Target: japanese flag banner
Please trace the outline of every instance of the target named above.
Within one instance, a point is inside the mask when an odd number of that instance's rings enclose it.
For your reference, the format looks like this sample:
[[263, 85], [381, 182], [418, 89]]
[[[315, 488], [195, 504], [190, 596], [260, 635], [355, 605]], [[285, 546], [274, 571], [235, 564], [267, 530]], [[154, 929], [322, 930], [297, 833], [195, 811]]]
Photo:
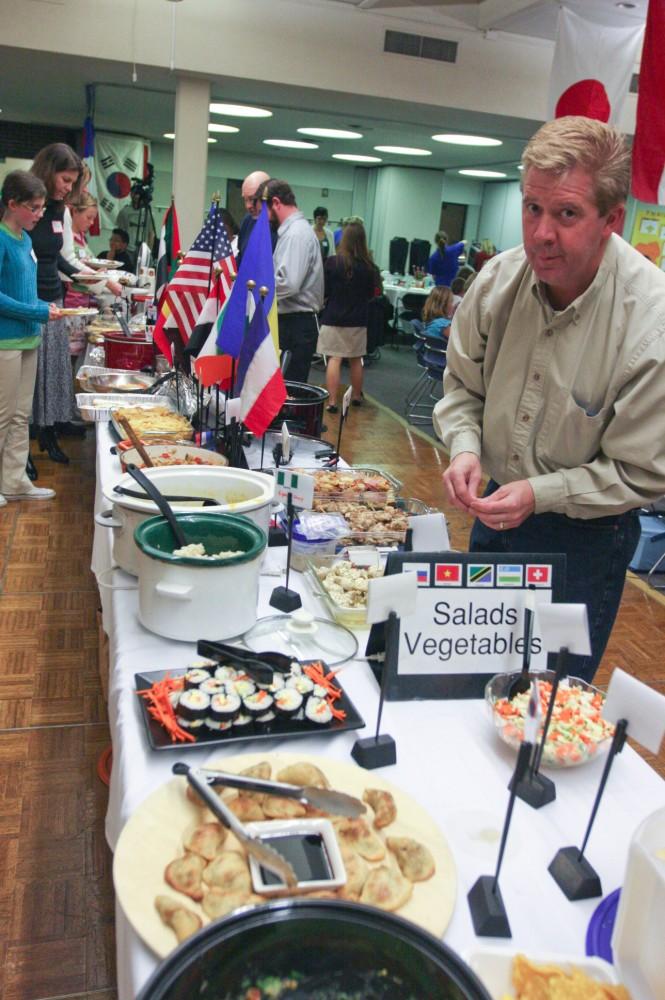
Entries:
[[611, 27], [584, 19], [565, 7], [560, 7], [558, 27], [550, 80], [548, 118], [556, 118], [576, 114], [617, 125], [629, 89], [643, 35], [643, 27], [639, 24], [617, 27]]
[[663, 43], [665, 39], [665, 0], [650, 0], [647, 15], [645, 35], [640, 68], [635, 136], [633, 146], [632, 173], [632, 193], [635, 198], [651, 204], [665, 205], [665, 120], [662, 113], [665, 102], [665, 62], [663, 58]]

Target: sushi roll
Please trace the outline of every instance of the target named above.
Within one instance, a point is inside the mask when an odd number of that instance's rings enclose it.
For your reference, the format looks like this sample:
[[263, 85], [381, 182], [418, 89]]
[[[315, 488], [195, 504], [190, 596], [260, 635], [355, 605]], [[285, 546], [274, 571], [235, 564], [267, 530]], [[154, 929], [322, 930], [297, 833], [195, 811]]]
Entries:
[[286, 686], [293, 688], [304, 697], [312, 693], [314, 688], [314, 683], [310, 678], [303, 674], [302, 675], [290, 676], [286, 682]]
[[195, 689], [199, 688], [201, 684], [210, 679], [211, 676], [209, 670], [201, 667], [191, 667], [186, 671], [184, 682], [185, 690]]
[[235, 718], [240, 713], [241, 705], [241, 698], [235, 693], [222, 692], [214, 695], [211, 699], [209, 714], [209, 718], [218, 723], [222, 722], [231, 724]]
[[312, 689], [312, 694], [316, 697], [324, 699], [327, 695], [327, 691], [322, 685], [318, 684], [314, 684], [313, 691]]
[[234, 734], [241, 736], [251, 733], [253, 730], [253, 721], [252, 717], [241, 710], [240, 714], [235, 717], [232, 724], [233, 726]]
[[262, 726], [274, 721], [276, 718], [276, 714], [272, 709], [267, 712], [255, 718], [256, 725]]
[[296, 716], [302, 707], [303, 701], [303, 696], [294, 688], [284, 687], [274, 695], [274, 705], [277, 716], [283, 719], [288, 719]]
[[245, 674], [237, 678], [233, 683], [235, 692], [239, 695], [241, 699], [250, 696], [256, 692], [257, 688], [254, 682], [249, 679]]
[[206, 727], [211, 731], [217, 733], [224, 732], [232, 728], [232, 722], [216, 720], [209, 715], [206, 719], [205, 722]]
[[273, 697], [266, 691], [260, 690], [247, 696], [242, 699], [243, 711], [251, 716], [255, 719], [260, 716], [271, 710], [273, 705]]
[[317, 724], [324, 725], [330, 723], [333, 717], [331, 708], [327, 701], [312, 695], [307, 700], [305, 707], [305, 718], [309, 721]]
[[225, 664], [217, 667], [214, 673], [216, 679], [224, 682], [233, 681], [238, 677], [238, 671], [233, 667], [227, 664]]
[[225, 689], [224, 682], [213, 677], [210, 677], [202, 683], [199, 688], [201, 691], [207, 694], [212, 698], [220, 693], [224, 693]]
[[284, 689], [286, 683], [285, 679], [283, 675], [275, 672], [273, 678], [271, 685], [267, 689], [273, 696], [279, 691]]
[[210, 696], [195, 688], [182, 691], [176, 711], [176, 719], [179, 725], [186, 729], [197, 729], [204, 725], [209, 712]]

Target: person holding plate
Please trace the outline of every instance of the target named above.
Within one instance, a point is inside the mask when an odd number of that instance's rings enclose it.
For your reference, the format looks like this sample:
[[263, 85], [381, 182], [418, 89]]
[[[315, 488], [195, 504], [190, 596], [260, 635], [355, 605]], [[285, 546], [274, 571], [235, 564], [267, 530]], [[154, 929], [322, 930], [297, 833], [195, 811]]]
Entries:
[[[62, 254], [64, 229], [65, 199], [69, 196], [77, 200], [83, 183], [83, 164], [77, 154], [66, 144], [54, 143], [42, 149], [36, 156], [30, 171], [42, 181], [47, 191], [45, 211], [33, 230], [32, 239], [37, 261], [37, 288], [40, 299], [62, 306], [63, 288], [59, 272], [70, 278], [81, 269], [66, 260]], [[36, 426], [39, 446], [54, 461], [67, 464], [69, 459], [59, 446], [56, 434], [56, 423], [68, 425], [76, 416], [72, 370], [69, 351], [69, 338], [63, 317], [48, 319], [43, 332], [38, 352], [37, 375], [33, 405], [33, 421]]]
[[0, 495], [0, 508], [12, 500], [47, 500], [56, 496], [52, 489], [35, 487], [29, 478], [26, 469], [29, 453], [29, 439], [28, 424], [34, 389], [42, 324], [57, 320], [59, 311], [55, 304], [40, 300], [37, 295], [37, 265], [29, 233], [36, 225], [43, 212], [47, 192], [43, 183], [28, 171], [11, 171], [5, 178], [0, 197]]

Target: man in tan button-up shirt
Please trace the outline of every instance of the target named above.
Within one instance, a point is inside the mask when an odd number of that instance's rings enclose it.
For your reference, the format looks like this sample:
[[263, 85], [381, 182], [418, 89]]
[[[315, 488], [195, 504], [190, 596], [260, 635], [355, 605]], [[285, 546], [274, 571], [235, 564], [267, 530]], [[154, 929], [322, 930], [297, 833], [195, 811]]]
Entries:
[[[635, 508], [665, 493], [665, 427], [659, 426], [665, 409], [665, 275], [618, 236], [623, 226], [631, 157], [619, 132], [597, 121], [569, 117], [546, 124], [530, 141], [523, 156], [523, 245], [488, 261], [456, 313], [449, 342], [443, 399], [435, 408], [434, 424], [452, 459], [443, 481], [452, 504], [476, 516], [470, 547], [474, 551], [563, 552], [567, 555], [566, 600], [588, 604], [593, 654], [574, 663], [570, 672], [592, 678], [603, 652], [618, 608], [627, 566], [640, 534]], [[483, 469], [491, 478], [485, 497], [477, 496]]]

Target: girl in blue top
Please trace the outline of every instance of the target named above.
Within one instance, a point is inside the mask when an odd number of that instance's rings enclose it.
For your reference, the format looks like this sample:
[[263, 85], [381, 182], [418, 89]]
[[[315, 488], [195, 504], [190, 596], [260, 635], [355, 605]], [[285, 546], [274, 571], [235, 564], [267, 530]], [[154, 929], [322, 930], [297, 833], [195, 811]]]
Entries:
[[454, 297], [451, 289], [447, 286], [439, 285], [432, 290], [426, 301], [422, 311], [423, 333], [428, 336], [439, 337], [447, 340], [454, 310]]
[[31, 173], [24, 171], [13, 171], [5, 177], [0, 198], [0, 508], [9, 501], [26, 499], [45, 500], [55, 496], [54, 490], [35, 487], [27, 476], [26, 468], [29, 452], [29, 436], [28, 427], [37, 369], [37, 356], [42, 324], [61, 315], [56, 307], [37, 298], [37, 264], [28, 233], [42, 216], [47, 192], [42, 181]]

